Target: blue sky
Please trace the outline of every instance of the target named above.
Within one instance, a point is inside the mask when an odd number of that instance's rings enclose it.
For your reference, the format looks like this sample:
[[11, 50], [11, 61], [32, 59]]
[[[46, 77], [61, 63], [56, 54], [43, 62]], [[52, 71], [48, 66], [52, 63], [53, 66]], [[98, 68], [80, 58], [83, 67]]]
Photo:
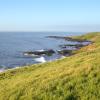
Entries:
[[100, 0], [0, 0], [0, 31], [70, 31], [75, 32], [77, 31], [81, 32], [96, 31], [100, 31]]

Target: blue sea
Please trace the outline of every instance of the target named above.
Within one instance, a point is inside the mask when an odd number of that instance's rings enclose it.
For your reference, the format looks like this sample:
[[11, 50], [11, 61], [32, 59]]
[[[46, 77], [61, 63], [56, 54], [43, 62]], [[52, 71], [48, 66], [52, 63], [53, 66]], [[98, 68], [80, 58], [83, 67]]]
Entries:
[[14, 68], [18, 66], [31, 65], [29, 64], [39, 63], [35, 61], [33, 57], [27, 57], [23, 55], [23, 52], [27, 51], [31, 51], [45, 49], [55, 49], [53, 50], [59, 49], [58, 46], [59, 44], [63, 44], [67, 41], [62, 40], [58, 40], [54, 39], [46, 38], [46, 36], [73, 36], [85, 34], [86, 33], [78, 32], [0, 32], [0, 67], [1, 71], [3, 69], [7, 69]]

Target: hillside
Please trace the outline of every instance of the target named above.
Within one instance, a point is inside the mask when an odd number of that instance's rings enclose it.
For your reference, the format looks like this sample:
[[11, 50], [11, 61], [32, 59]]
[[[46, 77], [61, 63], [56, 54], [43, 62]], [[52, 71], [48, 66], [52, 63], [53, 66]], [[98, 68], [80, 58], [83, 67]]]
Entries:
[[76, 37], [73, 38], [86, 39], [93, 41], [93, 44], [91, 44], [73, 53], [75, 53], [75, 54], [69, 57], [67, 57], [63, 59], [51, 62], [49, 62], [42, 64], [28, 66], [21, 68], [16, 69], [7, 71], [2, 73], [0, 73], [0, 100], [100, 100], [100, 33], [98, 32], [94, 33], [89, 33], [85, 35]]

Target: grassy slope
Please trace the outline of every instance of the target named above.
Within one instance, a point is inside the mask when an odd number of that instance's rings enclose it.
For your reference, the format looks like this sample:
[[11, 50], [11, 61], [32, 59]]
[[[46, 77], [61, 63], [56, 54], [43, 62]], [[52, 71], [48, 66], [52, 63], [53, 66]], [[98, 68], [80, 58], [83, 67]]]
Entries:
[[82, 36], [76, 38], [89, 39], [95, 42], [94, 43], [86, 47], [84, 47], [80, 50], [75, 52], [75, 55], [65, 58], [64, 59], [52, 62], [50, 62], [43, 64], [36, 65], [32, 65], [28, 67], [21, 68], [14, 70], [8, 71], [0, 74], [0, 100], [100, 100], [100, 33], [93, 33]]

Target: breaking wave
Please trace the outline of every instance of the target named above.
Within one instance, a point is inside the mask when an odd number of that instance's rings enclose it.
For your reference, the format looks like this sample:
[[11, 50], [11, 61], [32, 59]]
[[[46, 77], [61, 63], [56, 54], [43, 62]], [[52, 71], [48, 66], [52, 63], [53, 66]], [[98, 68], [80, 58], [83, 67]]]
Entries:
[[37, 62], [41, 62], [42, 63], [46, 62], [46, 61], [45, 57], [41, 57], [33, 59]]

